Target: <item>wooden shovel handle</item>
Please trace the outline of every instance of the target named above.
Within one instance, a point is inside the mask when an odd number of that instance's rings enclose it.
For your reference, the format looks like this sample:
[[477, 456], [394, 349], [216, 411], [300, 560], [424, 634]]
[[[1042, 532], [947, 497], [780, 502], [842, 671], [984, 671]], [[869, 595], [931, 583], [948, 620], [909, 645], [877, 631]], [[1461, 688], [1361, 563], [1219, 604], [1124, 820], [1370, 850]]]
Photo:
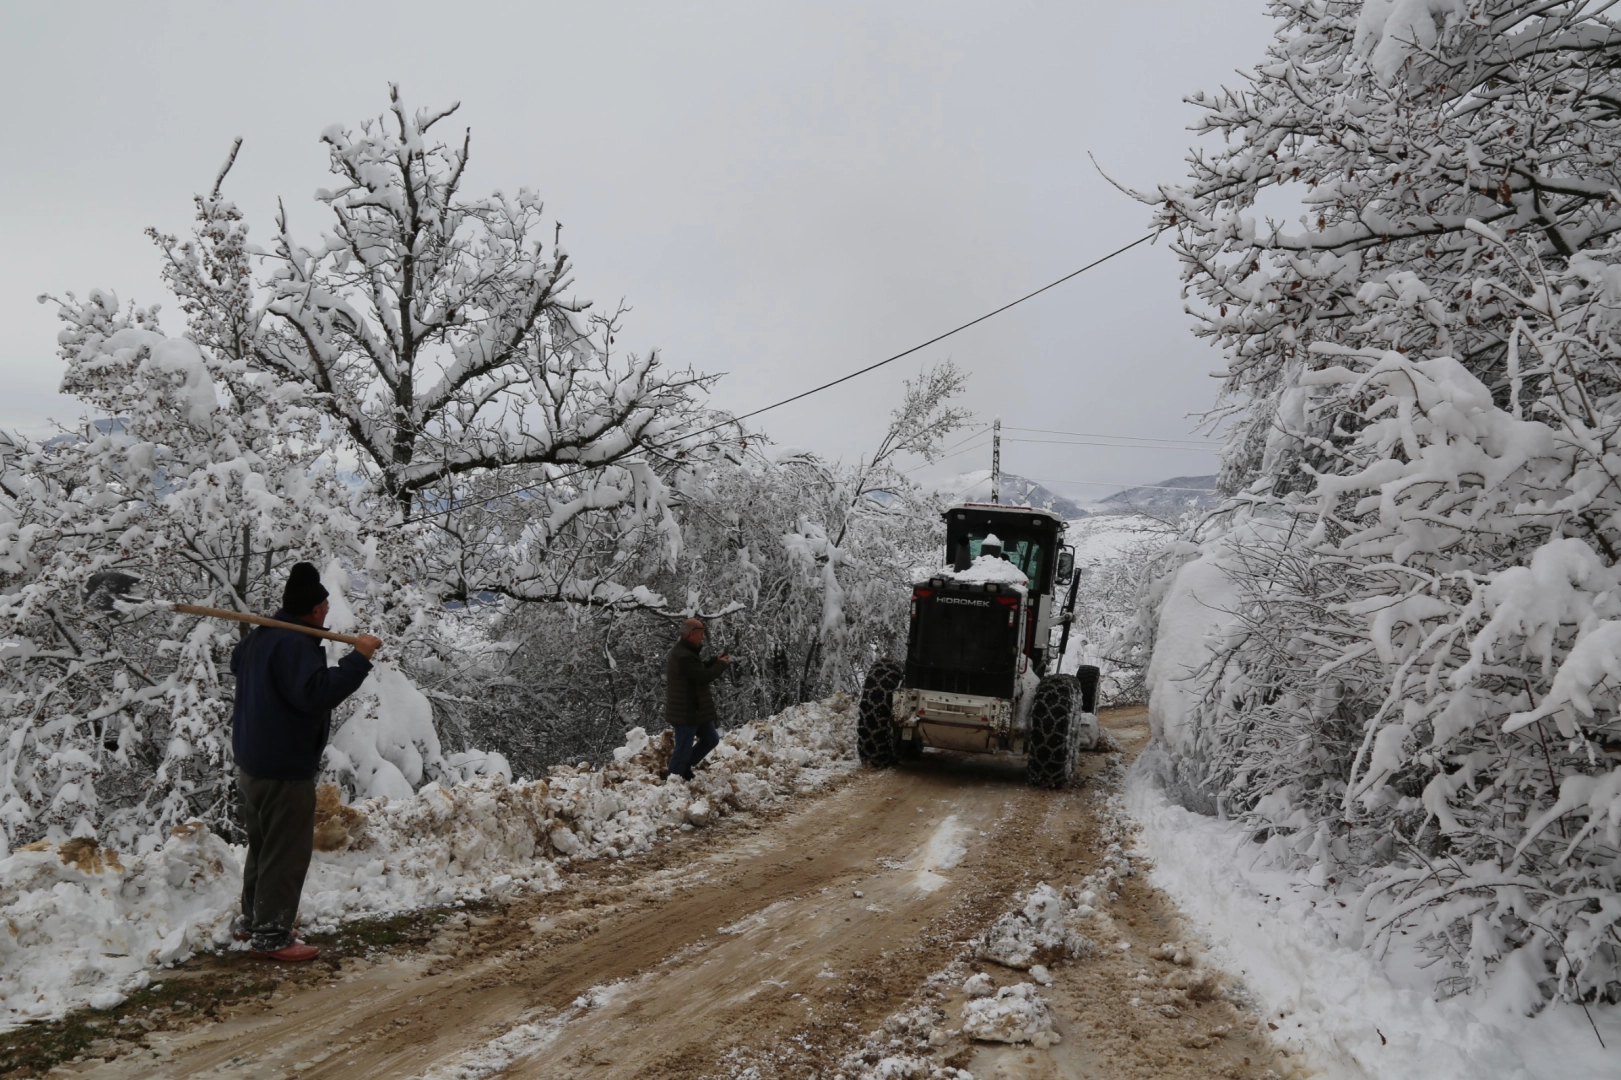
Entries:
[[353, 646], [358, 645], [358, 638], [298, 623], [288, 622], [257, 615], [210, 607], [175, 603], [171, 610], [186, 614], [217, 618], [294, 631], [324, 639], [337, 641]]

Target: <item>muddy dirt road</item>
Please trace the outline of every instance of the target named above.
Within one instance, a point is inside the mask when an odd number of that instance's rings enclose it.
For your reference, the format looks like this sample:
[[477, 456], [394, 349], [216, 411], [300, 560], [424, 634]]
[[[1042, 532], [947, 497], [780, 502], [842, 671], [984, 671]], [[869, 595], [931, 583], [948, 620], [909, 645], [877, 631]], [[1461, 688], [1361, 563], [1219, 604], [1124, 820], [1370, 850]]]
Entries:
[[1124, 858], [1113, 843], [1129, 841], [1107, 806], [1111, 785], [1147, 737], [1145, 713], [1131, 709], [1103, 717], [1125, 754], [1087, 756], [1084, 780], [1062, 793], [1031, 790], [1011, 762], [934, 756], [894, 772], [859, 771], [829, 794], [806, 798], [770, 819], [742, 819], [673, 841], [652, 858], [589, 869], [561, 891], [453, 922], [425, 948], [377, 961], [346, 961], [323, 977], [220, 1011], [224, 1019], [180, 1032], [152, 1032], [141, 1049], [106, 1062], [83, 1061], [58, 1072], [93, 1077], [393, 1078], [398, 1077], [652, 1078], [853, 1076], [881, 1052], [885, 1019], [921, 1006], [944, 1018], [924, 1041], [932, 1065], [969, 1069], [976, 1078], [1290, 1077], [1297, 1071], [1266, 1039], [1265, 1025], [1239, 1007], [1243, 991], [1200, 967], [1191, 944], [1181, 965], [1148, 956], [1162, 944], [1184, 938], [1175, 914], [1139, 873], [1120, 879], [1117, 900], [1092, 918], [1093, 956], [1053, 964], [1053, 985], [1043, 989], [1063, 1041], [1046, 1049], [969, 1042], [958, 1031], [964, 974], [984, 970], [1001, 986], [1024, 981], [1027, 974], [964, 958], [964, 945], [1015, 904], [1015, 894], [1043, 880], [1061, 888]]

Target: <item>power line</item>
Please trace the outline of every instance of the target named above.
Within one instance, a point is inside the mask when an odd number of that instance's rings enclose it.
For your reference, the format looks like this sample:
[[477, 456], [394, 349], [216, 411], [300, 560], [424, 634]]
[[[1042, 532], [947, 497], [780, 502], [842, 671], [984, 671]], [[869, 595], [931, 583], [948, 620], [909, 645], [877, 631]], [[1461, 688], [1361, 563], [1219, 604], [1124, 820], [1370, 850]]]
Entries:
[[[983, 322], [1060, 285], [1152, 239], [1157, 234], [1150, 232], [1043, 286], [910, 348], [823, 384], [760, 408], [681, 436], [665, 444], [648, 444], [647, 450], [665, 449], [682, 440], [692, 439], [741, 422], [821, 392], [911, 355]], [[517, 487], [497, 496], [481, 497], [473, 501], [486, 502], [538, 489], [572, 477], [594, 471], [605, 466], [593, 465], [574, 469], [532, 484]], [[452, 512], [456, 507], [452, 506], [401, 519], [399, 525], [409, 524]]]
[[941, 454], [954, 450], [958, 447], [971, 440], [980, 436], [988, 429], [990, 425], [982, 424], [973, 425], [969, 435], [942, 449]]
[[937, 463], [981, 448], [985, 444], [978, 444], [957, 450], [965, 444], [981, 437], [986, 433], [991, 425], [982, 423], [971, 426], [971, 431], [969, 435], [946, 447], [933, 460], [927, 460], [910, 469], [902, 470], [901, 475], [909, 475]]
[[926, 461], [910, 469], [902, 471], [901, 475], [910, 475], [940, 462], [982, 449], [989, 445], [989, 439], [983, 442], [978, 442], [955, 452], [937, 457], [932, 461]]
[[977, 451], [983, 449], [990, 443], [988, 439], [985, 441], [976, 443], [954, 453], [936, 458], [935, 462], [944, 461], [968, 453]]
[[917, 345], [841, 377], [772, 404], [734, 418], [731, 422], [739, 422], [820, 392], [903, 358], [985, 321], [1035, 297], [1153, 238], [1155, 234], [1149, 233], [1089, 263], [1074, 271], [999, 307]]
[[1111, 482], [1031, 478], [1025, 477], [1032, 482], [1046, 484], [1067, 484], [1087, 486], [1114, 487], [1125, 489], [1161, 490], [1195, 492], [1211, 495], [1216, 493], [1213, 488], [1199, 488], [1154, 484], [1135, 484], [1119, 482]]
[[1217, 447], [1199, 447], [1160, 443], [1142, 443], [1132, 444], [1092, 441], [1040, 439], [1013, 439], [1004, 439], [1005, 442], [1028, 444], [1086, 446], [1108, 447], [1128, 449], [1159, 449], [1178, 450], [1205, 453], [1216, 452]]
[[1199, 448], [1220, 448], [1221, 442], [1209, 440], [1186, 440], [1157, 437], [1152, 438], [1118, 435], [1076, 432], [1048, 429], [1041, 429], [1004, 425], [1006, 430], [1015, 431], [1032, 432], [1042, 434], [1069, 436], [1088, 439], [1107, 439], [1134, 442], [1157, 443], [1177, 443]]

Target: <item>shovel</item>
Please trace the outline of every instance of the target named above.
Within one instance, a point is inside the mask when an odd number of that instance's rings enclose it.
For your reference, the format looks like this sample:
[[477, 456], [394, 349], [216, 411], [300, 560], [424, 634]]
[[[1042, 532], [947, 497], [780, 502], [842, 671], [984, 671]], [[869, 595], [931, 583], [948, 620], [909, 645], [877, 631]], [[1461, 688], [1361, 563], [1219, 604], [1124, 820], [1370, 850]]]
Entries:
[[137, 578], [118, 571], [103, 571], [92, 575], [86, 582], [86, 605], [93, 610], [123, 614], [130, 613], [120, 606], [165, 609], [184, 614], [215, 618], [294, 631], [319, 638], [341, 642], [355, 647], [358, 643], [358, 637], [320, 629], [306, 624], [277, 620], [272, 618], [225, 609], [160, 600], [135, 598], [128, 595], [128, 590], [139, 583]]

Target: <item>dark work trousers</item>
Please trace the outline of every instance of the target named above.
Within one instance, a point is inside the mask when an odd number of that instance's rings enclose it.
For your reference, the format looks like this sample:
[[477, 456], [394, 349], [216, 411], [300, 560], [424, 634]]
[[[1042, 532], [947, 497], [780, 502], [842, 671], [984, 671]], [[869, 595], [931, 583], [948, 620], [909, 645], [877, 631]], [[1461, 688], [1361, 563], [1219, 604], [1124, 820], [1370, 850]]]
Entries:
[[688, 780], [692, 779], [692, 771], [719, 742], [719, 736], [713, 724], [706, 723], [694, 726], [673, 726], [674, 744], [668, 770], [669, 774], [679, 775]]
[[242, 800], [249, 846], [243, 870], [242, 912], [253, 935], [252, 948], [271, 952], [291, 943], [303, 884], [312, 855], [316, 796], [314, 779], [295, 781], [254, 778], [238, 771], [237, 784]]

